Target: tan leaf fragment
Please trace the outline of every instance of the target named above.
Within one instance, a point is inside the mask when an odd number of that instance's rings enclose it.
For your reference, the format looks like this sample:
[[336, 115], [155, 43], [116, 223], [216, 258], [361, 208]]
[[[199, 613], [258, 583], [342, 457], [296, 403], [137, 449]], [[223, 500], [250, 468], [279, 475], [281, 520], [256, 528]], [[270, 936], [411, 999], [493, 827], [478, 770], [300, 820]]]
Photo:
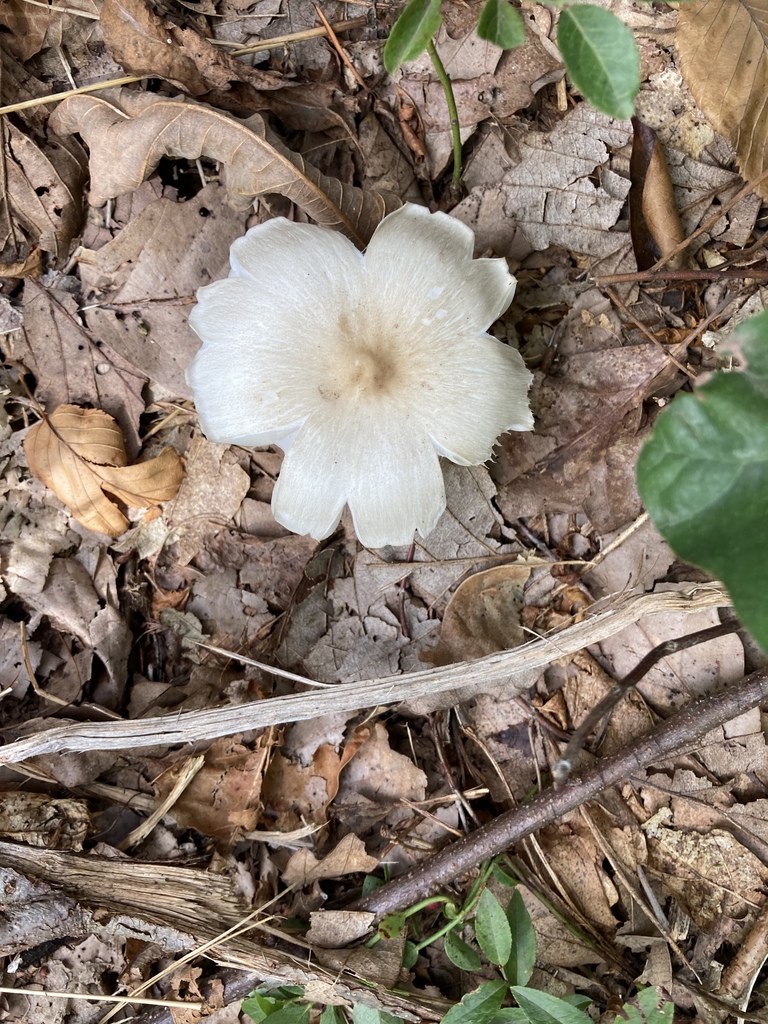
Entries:
[[[191, 780], [169, 812], [180, 827], [194, 829], [217, 840], [230, 842], [242, 829], [255, 830], [259, 814], [262, 773], [267, 754], [266, 747], [258, 747], [254, 752], [235, 739], [223, 738], [214, 742], [205, 755], [205, 765]], [[155, 781], [157, 798], [160, 803], [170, 794], [187, 759], [183, 759]]]
[[314, 945], [329, 949], [336, 949], [363, 938], [371, 928], [375, 915], [369, 912], [351, 911], [336, 911], [322, 910], [310, 913], [310, 928], [306, 935], [306, 940]]
[[38, 144], [32, 137], [8, 122], [6, 127], [5, 164], [7, 199], [13, 221], [20, 234], [61, 260], [69, 254], [70, 243], [80, 229], [82, 217], [82, 190], [87, 178], [86, 154], [75, 139], [57, 139], [52, 133], [46, 143]]
[[[715, 129], [735, 145], [741, 174], [747, 181], [756, 178], [768, 168], [768, 120], [765, 109], [765, 98], [768, 91], [768, 0], [701, 0], [681, 5], [678, 14], [676, 42], [682, 74], [697, 103]], [[764, 199], [768, 197], [768, 182], [764, 182], [755, 189]]]
[[244, 81], [259, 89], [278, 89], [283, 83], [277, 77], [255, 69], [224, 52], [191, 27], [179, 25], [154, 13], [143, 0], [104, 0], [101, 8], [100, 21], [105, 43], [115, 61], [130, 75], [161, 77], [176, 83], [196, 97], [215, 89], [227, 90], [232, 82]]
[[98, 206], [110, 199], [137, 188], [152, 174], [163, 157], [194, 159], [203, 157], [221, 164], [221, 180], [227, 189], [230, 206], [242, 210], [249, 209], [255, 197], [269, 193], [282, 195], [296, 204], [316, 223], [340, 230], [359, 245], [364, 246], [383, 217], [401, 204], [396, 195], [362, 190], [325, 176], [286, 147], [267, 129], [263, 119], [255, 113], [245, 122], [193, 103], [121, 91], [121, 110], [102, 99], [80, 95], [63, 100], [51, 117], [51, 125], [59, 134], [79, 133], [90, 147], [91, 203]]
[[63, 405], [29, 431], [24, 446], [30, 470], [70, 508], [74, 517], [88, 529], [118, 537], [131, 524], [105, 492], [132, 507], [139, 508], [172, 498], [178, 490], [184, 475], [180, 457], [172, 448], [166, 448], [155, 458], [128, 467], [123, 436], [115, 420], [102, 411]]
[[360, 872], [368, 873], [376, 869], [379, 861], [366, 853], [364, 844], [355, 834], [351, 833], [342, 839], [330, 853], [319, 862], [311, 850], [303, 849], [292, 855], [283, 873], [283, 879], [286, 884], [298, 884], [303, 886], [322, 879], [338, 878], [344, 875]]
[[519, 565], [502, 565], [474, 574], [461, 583], [447, 605], [440, 630], [440, 644], [433, 664], [444, 664], [460, 661], [467, 661], [520, 645], [527, 639], [519, 618], [523, 600], [523, 589], [530, 576], [531, 568]]
[[25, 843], [29, 846], [65, 850], [80, 851], [88, 832], [90, 821], [87, 804], [83, 801], [67, 798], [58, 798], [45, 794], [17, 791], [4, 793], [0, 810], [0, 835], [13, 841]]

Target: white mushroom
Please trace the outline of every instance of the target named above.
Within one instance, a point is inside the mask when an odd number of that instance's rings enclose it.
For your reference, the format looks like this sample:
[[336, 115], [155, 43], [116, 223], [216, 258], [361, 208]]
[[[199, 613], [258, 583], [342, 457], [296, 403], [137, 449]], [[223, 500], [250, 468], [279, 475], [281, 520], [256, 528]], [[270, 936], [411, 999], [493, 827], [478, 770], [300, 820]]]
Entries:
[[332, 534], [347, 503], [361, 544], [373, 548], [410, 543], [416, 528], [425, 537], [435, 526], [446, 506], [439, 455], [465, 466], [488, 461], [497, 437], [505, 431], [533, 429], [527, 394], [532, 379], [519, 353], [485, 333], [510, 304], [516, 284], [503, 259], [472, 259], [474, 236], [469, 228], [449, 216], [407, 204], [381, 221], [363, 257], [346, 237], [327, 229], [276, 219], [254, 228], [232, 245], [230, 277], [200, 289], [189, 322], [204, 343], [187, 372], [204, 434], [212, 441], [251, 446], [278, 444], [286, 454], [272, 500], [273, 515], [289, 530], [322, 539]]

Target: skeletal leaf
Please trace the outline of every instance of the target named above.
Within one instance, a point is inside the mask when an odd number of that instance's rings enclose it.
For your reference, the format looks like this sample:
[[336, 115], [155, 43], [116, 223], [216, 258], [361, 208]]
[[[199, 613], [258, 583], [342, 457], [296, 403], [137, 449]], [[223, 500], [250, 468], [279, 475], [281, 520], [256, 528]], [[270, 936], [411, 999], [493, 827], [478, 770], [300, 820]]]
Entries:
[[120, 109], [102, 99], [81, 95], [64, 100], [51, 117], [51, 126], [60, 134], [79, 133], [90, 147], [91, 192], [89, 201], [96, 206], [134, 189], [153, 173], [163, 157], [194, 159], [202, 157], [221, 163], [221, 180], [227, 189], [229, 205], [241, 210], [249, 209], [255, 196], [270, 193], [282, 195], [294, 202], [316, 223], [340, 230], [362, 247], [366, 244], [381, 219], [401, 204], [399, 198], [389, 193], [364, 191], [324, 175], [286, 147], [269, 131], [260, 115], [252, 115], [246, 123], [211, 108], [199, 106], [194, 103], [122, 92]]
[[172, 498], [178, 490], [184, 475], [180, 458], [173, 448], [166, 448], [156, 458], [128, 466], [123, 434], [114, 419], [102, 411], [63, 404], [28, 432], [24, 446], [30, 470], [70, 508], [74, 517], [86, 528], [112, 536], [119, 536], [130, 526], [129, 522], [108, 494], [129, 506], [139, 508]]
[[[676, 42], [682, 74], [697, 103], [713, 127], [735, 145], [741, 174], [747, 181], [756, 178], [768, 168], [768, 119], [765, 108], [765, 98], [768, 93], [768, 0], [700, 0], [681, 5], [678, 14]], [[764, 182], [755, 189], [764, 199], [768, 197], [768, 182]]]

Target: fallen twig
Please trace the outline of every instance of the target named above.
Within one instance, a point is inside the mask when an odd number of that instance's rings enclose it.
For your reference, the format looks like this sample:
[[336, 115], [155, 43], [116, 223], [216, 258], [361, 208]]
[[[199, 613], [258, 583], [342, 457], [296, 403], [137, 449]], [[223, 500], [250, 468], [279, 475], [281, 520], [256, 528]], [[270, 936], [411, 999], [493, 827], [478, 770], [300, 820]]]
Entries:
[[[719, 584], [692, 585], [686, 589], [632, 597], [548, 637], [474, 661], [402, 675], [342, 683], [319, 691], [295, 693], [250, 703], [132, 721], [87, 722], [58, 727], [19, 739], [0, 749], [0, 764], [16, 763], [34, 756], [62, 751], [123, 750], [197, 742], [269, 726], [305, 720], [345, 711], [352, 712], [457, 689], [475, 686], [479, 693], [504, 686], [509, 697], [527, 690], [530, 669], [545, 668], [554, 661], [609, 638], [647, 614], [662, 612], [691, 612], [730, 604], [727, 594]], [[268, 665], [259, 666], [266, 672], [274, 671]], [[514, 676], [521, 676], [516, 690]]]
[[386, 884], [367, 897], [357, 901], [348, 909], [372, 912], [379, 917], [406, 908], [431, 895], [449, 880], [453, 880], [507, 849], [549, 823], [610, 787], [628, 778], [632, 773], [664, 760], [671, 755], [692, 749], [708, 731], [735, 718], [768, 699], [768, 668], [752, 674], [723, 693], [701, 698], [620, 753], [601, 760], [559, 789], [550, 788], [523, 806], [503, 814], [464, 838], [450, 844], [422, 865]]

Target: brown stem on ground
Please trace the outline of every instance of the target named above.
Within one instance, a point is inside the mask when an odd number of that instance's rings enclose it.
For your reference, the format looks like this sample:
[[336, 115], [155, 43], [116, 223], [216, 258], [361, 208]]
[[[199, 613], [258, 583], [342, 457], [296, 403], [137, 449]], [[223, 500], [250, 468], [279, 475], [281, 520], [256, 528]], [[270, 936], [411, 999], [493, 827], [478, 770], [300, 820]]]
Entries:
[[618, 681], [615, 685], [597, 705], [593, 707], [572, 735], [555, 769], [555, 776], [558, 784], [563, 783], [570, 773], [573, 761], [581, 749], [587, 737], [600, 720], [608, 714], [618, 702], [628, 694], [660, 660], [668, 656], [731, 633], [740, 628], [738, 622], [730, 616], [726, 621], [681, 637], [665, 641], [649, 651], [627, 675]]
[[768, 270], [757, 270], [722, 268], [715, 268], [704, 270], [666, 270], [654, 271], [650, 270], [628, 273], [596, 276], [593, 280], [598, 287], [614, 284], [635, 282], [644, 283], [679, 281], [702, 281], [719, 280], [724, 278], [743, 279], [751, 279], [761, 281], [768, 281]]
[[523, 806], [505, 813], [466, 837], [450, 844], [425, 863], [388, 883], [368, 896], [355, 902], [349, 909], [373, 912], [377, 917], [406, 908], [432, 894], [443, 885], [470, 871], [486, 860], [500, 854], [519, 841], [608, 788], [628, 778], [632, 773], [664, 760], [676, 753], [690, 749], [710, 730], [737, 717], [768, 699], [768, 668], [752, 674], [723, 693], [699, 699], [620, 753], [601, 760], [559, 789], [550, 788]]

